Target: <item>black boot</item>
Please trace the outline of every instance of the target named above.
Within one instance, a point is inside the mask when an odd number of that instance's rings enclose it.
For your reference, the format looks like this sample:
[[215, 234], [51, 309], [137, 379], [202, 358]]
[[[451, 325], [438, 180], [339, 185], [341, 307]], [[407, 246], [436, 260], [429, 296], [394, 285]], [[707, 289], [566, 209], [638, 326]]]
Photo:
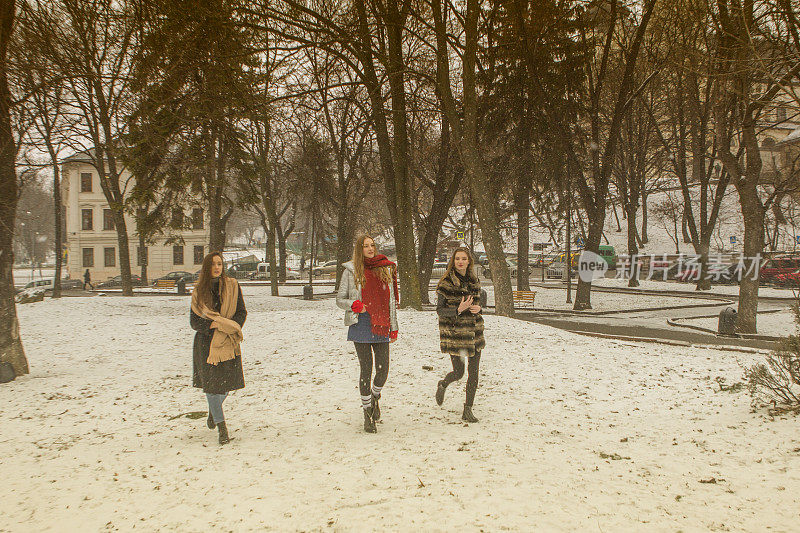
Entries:
[[447, 385], [444, 380], [438, 382], [435, 396], [436, 402], [440, 407], [443, 403], [444, 397]]
[[373, 417], [373, 410], [371, 407], [363, 409], [364, 413], [364, 428], [365, 432], [372, 433], [376, 433], [377, 429]]
[[473, 415], [471, 407], [465, 404], [462, 416], [463, 420], [469, 423], [475, 423], [479, 420]]
[[373, 410], [372, 418], [375, 422], [379, 421], [381, 417], [381, 413], [379, 405], [379, 398], [372, 394], [372, 412]]
[[223, 445], [228, 443], [233, 439], [229, 437], [225, 420], [216, 425], [219, 433], [219, 444]]
[[209, 413], [207, 421], [207, 425], [209, 429], [213, 429], [217, 426], [216, 425], [214, 422], [213, 417], [211, 413]]

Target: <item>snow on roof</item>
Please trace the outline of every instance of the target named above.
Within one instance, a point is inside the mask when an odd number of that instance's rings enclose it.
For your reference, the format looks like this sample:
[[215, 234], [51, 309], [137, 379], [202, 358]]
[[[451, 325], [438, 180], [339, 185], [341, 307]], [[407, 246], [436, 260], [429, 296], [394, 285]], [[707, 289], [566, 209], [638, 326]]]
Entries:
[[777, 144], [786, 144], [795, 142], [800, 141], [800, 127], [799, 127], [793, 131]]

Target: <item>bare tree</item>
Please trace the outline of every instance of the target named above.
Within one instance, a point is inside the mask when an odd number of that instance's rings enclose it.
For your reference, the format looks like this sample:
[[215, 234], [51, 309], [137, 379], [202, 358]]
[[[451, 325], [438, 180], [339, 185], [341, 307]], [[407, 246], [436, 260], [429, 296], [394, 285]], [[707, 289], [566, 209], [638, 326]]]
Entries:
[[13, 0], [0, 3], [0, 361], [10, 363], [18, 376], [29, 373], [28, 363], [21, 342], [14, 298], [13, 267], [14, 260], [13, 239], [18, 196], [18, 181], [15, 162], [18, 145], [12, 128], [11, 111], [13, 101], [8, 79], [9, 45], [10, 47], [16, 12], [16, 6]]
[[132, 291], [128, 233], [125, 218], [125, 199], [128, 183], [122, 179], [122, 147], [121, 143], [130, 95], [129, 73], [131, 66], [135, 26], [129, 14], [128, 3], [111, 0], [60, 0], [56, 3], [33, 0], [27, 4], [26, 19], [31, 25], [31, 31], [41, 39], [38, 49], [48, 54], [48, 61], [58, 69], [58, 73], [66, 82], [67, 98], [79, 120], [73, 121], [74, 129], [70, 136], [78, 146], [87, 140], [92, 145], [84, 150], [99, 175], [101, 188], [111, 211], [117, 235], [119, 261], [123, 295], [132, 296]]
[[464, 21], [464, 48], [461, 56], [462, 90], [461, 101], [463, 106], [458, 106], [451, 84], [450, 64], [451, 58], [447, 26], [450, 18], [443, 8], [441, 0], [432, 0], [432, 7], [436, 37], [437, 67], [437, 89], [443, 109], [455, 139], [476, 207], [484, 246], [486, 250], [495, 290], [496, 313], [506, 316], [513, 316], [514, 312], [509, 269], [505, 259], [497, 209], [488, 178], [477, 144], [477, 106], [476, 67], [478, 56], [478, 31], [479, 1], [468, 0], [464, 12], [454, 17]]
[[744, 333], [755, 333], [759, 283], [758, 279], [759, 259], [765, 245], [765, 217], [773, 202], [785, 191], [798, 189], [797, 180], [790, 176], [777, 176], [773, 181], [765, 181], [761, 148], [758, 138], [758, 121], [761, 114], [775, 99], [785, 86], [800, 83], [800, 62], [780, 49], [776, 50], [765, 42], [764, 36], [770, 36], [775, 31], [788, 31], [787, 40], [800, 44], [797, 38], [799, 30], [795, 11], [788, 2], [778, 2], [778, 9], [767, 13], [766, 17], [757, 16], [755, 3], [735, 0], [716, 0], [716, 41], [715, 70], [718, 80], [714, 95], [714, 114], [718, 156], [738, 193], [744, 224], [743, 252], [746, 270], [757, 275], [744, 275], [740, 283], [737, 330]]

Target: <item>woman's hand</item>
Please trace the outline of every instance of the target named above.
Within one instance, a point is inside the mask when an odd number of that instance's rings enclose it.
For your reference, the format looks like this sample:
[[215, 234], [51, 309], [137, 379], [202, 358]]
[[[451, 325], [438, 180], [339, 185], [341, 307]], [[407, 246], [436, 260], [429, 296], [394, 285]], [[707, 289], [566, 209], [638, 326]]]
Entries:
[[470, 312], [473, 314], [477, 314], [481, 312], [481, 306], [477, 304], [474, 304], [469, 307]]
[[462, 298], [457, 310], [459, 314], [470, 308], [472, 306], [473, 298], [471, 295], [466, 297], [462, 297]]

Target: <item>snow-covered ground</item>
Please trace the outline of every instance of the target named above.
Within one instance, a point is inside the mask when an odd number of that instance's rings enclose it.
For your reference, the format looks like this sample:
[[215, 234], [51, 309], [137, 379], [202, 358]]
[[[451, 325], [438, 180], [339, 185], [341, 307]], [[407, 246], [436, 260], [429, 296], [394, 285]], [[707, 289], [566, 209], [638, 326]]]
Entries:
[[[695, 291], [696, 283], [685, 283], [673, 281], [653, 280], [642, 279], [638, 288], [644, 290], [671, 291]], [[800, 297], [800, 293], [795, 289], [788, 288], [766, 287], [759, 287], [759, 296], [764, 297], [795, 299]], [[729, 295], [738, 298], [739, 286], [735, 284], [712, 284], [712, 288], [708, 292], [716, 294]], [[628, 287], [628, 279], [604, 278], [592, 282], [593, 286], [608, 287]], [[702, 296], [703, 291], [697, 291], [698, 296]]]
[[[758, 334], [779, 337], [784, 337], [790, 334], [798, 334], [793, 311], [789, 310], [785, 310], [773, 313], [759, 313], [757, 316], [757, 328]], [[693, 325], [717, 331], [719, 321], [719, 317], [710, 317], [708, 318], [684, 319], [680, 320], [680, 323]]]
[[719, 392], [717, 377], [731, 384], [741, 381], [741, 365], [760, 359], [759, 355], [598, 339], [496, 316], [486, 316], [487, 342], [474, 412], [482, 421], [466, 426], [460, 420], [464, 381], [450, 387], [442, 409], [432, 399], [436, 383], [449, 368], [449, 360], [438, 352], [437, 324], [433, 312], [400, 311], [401, 339], [392, 346], [392, 364], [382, 403], [383, 420], [376, 435], [363, 433], [357, 386], [358, 364], [334, 302], [268, 297], [262, 288], [245, 288], [249, 314], [243, 347], [247, 386], [224, 403], [234, 441], [221, 448], [203, 418], [192, 420], [180, 414], [207, 409], [202, 393], [191, 387], [191, 341], [187, 297], [69, 298], [19, 306], [21, 329], [32, 373], [0, 388], [3, 454], [0, 458], [4, 481], [0, 486], [3, 531], [84, 530], [233, 530], [436, 531], [491, 530], [601, 531], [796, 530], [800, 473], [800, 440], [796, 418], [771, 420], [751, 410], [747, 393]]
[[[696, 298], [688, 298], [677, 296], [673, 297], [657, 295], [644, 295], [625, 293], [615, 293], [594, 291], [591, 296], [592, 309], [587, 312], [594, 313], [617, 311], [630, 311], [636, 309], [671, 307], [693, 305], [712, 304], [717, 302], [703, 298], [701, 294]], [[575, 299], [576, 283], [572, 288], [572, 303], [566, 303], [566, 287], [558, 286], [548, 287], [534, 286], [530, 287], [535, 293], [534, 308], [539, 309], [572, 310]], [[488, 305], [495, 306], [494, 288], [489, 284], [482, 284], [487, 292]], [[436, 301], [435, 290], [430, 292], [431, 303]]]

